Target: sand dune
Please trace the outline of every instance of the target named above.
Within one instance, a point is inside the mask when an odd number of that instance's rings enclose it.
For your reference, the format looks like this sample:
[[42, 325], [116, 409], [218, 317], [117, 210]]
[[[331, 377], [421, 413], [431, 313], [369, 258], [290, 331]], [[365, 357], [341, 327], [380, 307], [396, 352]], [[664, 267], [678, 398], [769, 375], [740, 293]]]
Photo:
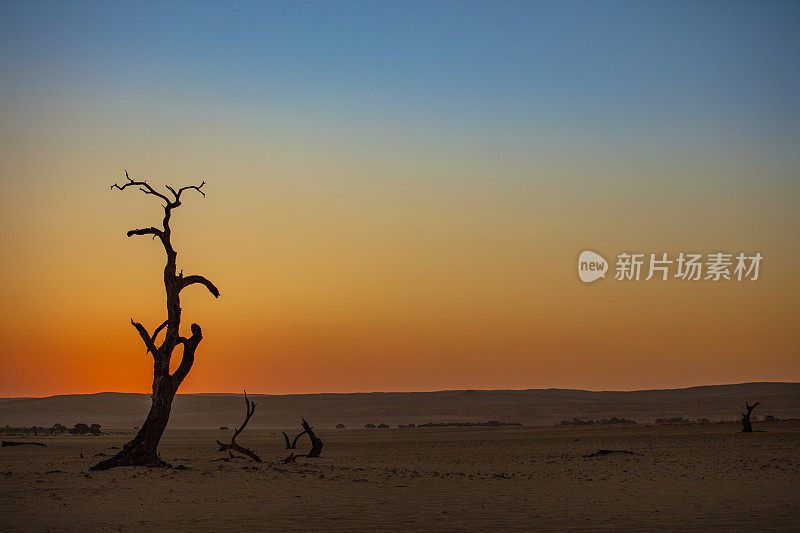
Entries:
[[[311, 394], [305, 395], [251, 395], [260, 405], [248, 428], [271, 429], [296, 426], [300, 415], [311, 419], [316, 427], [331, 428], [340, 423], [352, 428], [369, 423], [385, 423], [393, 426], [410, 423], [487, 421], [518, 422], [525, 425], [551, 425], [565, 419], [579, 418], [592, 419], [623, 417], [648, 424], [659, 418], [683, 417], [688, 419], [737, 420], [746, 400], [762, 402], [754, 416], [772, 415], [777, 418], [800, 418], [800, 383], [748, 383], [679, 389], [624, 392], [598, 392], [558, 389], [529, 390], [451, 391], [402, 393]], [[133, 427], [142, 424], [151, 400], [145, 394], [100, 393], [87, 395], [66, 395], [43, 398], [6, 399], [0, 402], [0, 426], [49, 426], [59, 423], [69, 426], [79, 422], [98, 423], [105, 427]], [[236, 425], [244, 413], [241, 396], [234, 394], [184, 394], [176, 396], [169, 427], [175, 429], [186, 428], [207, 429]]]

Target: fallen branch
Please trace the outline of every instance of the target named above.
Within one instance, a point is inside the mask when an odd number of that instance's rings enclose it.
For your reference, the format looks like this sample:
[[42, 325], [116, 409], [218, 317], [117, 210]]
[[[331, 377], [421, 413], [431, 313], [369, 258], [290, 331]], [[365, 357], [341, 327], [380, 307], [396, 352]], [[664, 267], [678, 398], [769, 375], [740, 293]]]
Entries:
[[601, 449], [596, 452], [582, 456], [585, 458], [589, 458], [599, 456], [603, 456], [616, 453], [622, 454], [639, 455], [643, 455], [643, 454], [635, 452], [624, 450], [619, 450]]
[[[293, 452], [282, 461], [285, 464], [293, 462], [299, 457], [304, 457], [315, 458], [320, 456], [322, 447], [325, 445], [314, 433], [312, 428], [305, 419], [302, 419], [302, 425], [303, 431], [294, 439], [291, 448], [295, 447], [298, 438], [303, 434], [307, 434], [311, 440], [312, 446], [311, 450], [306, 454], [294, 454]], [[286, 439], [287, 448], [290, 448], [288, 437], [284, 432], [285, 441]]]
[[263, 462], [258, 455], [251, 450], [247, 448], [240, 446], [236, 441], [237, 436], [242, 432], [254, 412], [256, 406], [255, 402], [249, 400], [246, 395], [246, 391], [244, 391], [244, 397], [246, 409], [246, 416], [242, 424], [234, 433], [229, 444], [225, 444], [219, 441], [216, 441], [219, 446], [219, 451], [228, 451], [231, 458], [235, 458], [231, 451], [231, 449], [248, 456], [257, 462]]
[[283, 433], [286, 445], [286, 449], [296, 449], [296, 445], [298, 440], [302, 435], [306, 433], [305, 430], [304, 430], [295, 437], [291, 443], [290, 443], [288, 435], [284, 432]]

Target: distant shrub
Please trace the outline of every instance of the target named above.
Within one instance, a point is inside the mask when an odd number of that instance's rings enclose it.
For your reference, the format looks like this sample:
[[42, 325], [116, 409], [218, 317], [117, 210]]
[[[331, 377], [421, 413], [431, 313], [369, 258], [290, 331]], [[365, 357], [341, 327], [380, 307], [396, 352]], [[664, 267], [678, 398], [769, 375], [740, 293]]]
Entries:
[[659, 418], [654, 421], [658, 424], [690, 424], [691, 420], [680, 417], [673, 417], [671, 418]]
[[101, 426], [98, 424], [93, 424], [90, 426], [84, 423], [77, 423], [73, 428], [69, 430], [69, 434], [82, 435], [89, 434], [95, 436], [102, 434], [101, 430]]
[[384, 423], [380, 423], [382, 424], [378, 424], [377, 428], [384, 429], [389, 428], [389, 425]]
[[221, 426], [219, 429], [219, 430], [224, 431], [226, 431], [230, 429], [226, 426]]
[[345, 425], [341, 423], [340, 423], [336, 425], [336, 428], [339, 429], [345, 429]]
[[365, 425], [364, 428], [369, 429], [373, 429], [377, 427], [377, 426], [371, 423], [369, 423]]
[[[522, 426], [522, 424], [517, 422], [503, 422], [492, 420], [494, 421], [482, 422], [431, 422], [417, 425], [416, 427], [422, 428], [429, 427], [495, 427], [518, 426]], [[414, 427], [412, 424], [407, 427]]]
[[592, 420], [585, 420], [578, 418], [574, 418], [571, 420], [563, 420], [556, 425], [568, 426], [567, 425], [577, 426], [592, 425], [629, 425], [636, 424], [636, 421], [622, 417], [612, 417], [608, 419]]

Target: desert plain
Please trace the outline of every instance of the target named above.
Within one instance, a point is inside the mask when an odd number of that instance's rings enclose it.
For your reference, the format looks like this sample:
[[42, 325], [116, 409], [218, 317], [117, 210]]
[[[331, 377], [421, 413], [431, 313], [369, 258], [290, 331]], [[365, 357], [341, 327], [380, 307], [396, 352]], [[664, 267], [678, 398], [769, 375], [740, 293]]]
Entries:
[[[283, 464], [287, 452], [281, 431], [297, 434], [297, 427], [244, 429], [237, 442], [258, 452], [263, 464], [217, 451], [216, 440], [228, 440], [233, 430], [168, 428], [160, 447], [161, 457], [175, 468], [128, 467], [90, 473], [89, 468], [133, 436], [133, 428], [104, 427], [101, 436], [47, 435], [2, 438], [40, 441], [48, 446], [17, 446], [0, 448], [0, 531], [105, 531], [334, 530], [440, 531], [495, 530], [664, 530], [797, 531], [800, 527], [800, 419], [755, 420], [755, 433], [742, 434], [737, 421], [661, 424], [651, 422], [581, 426], [549, 424], [506, 427], [443, 427], [368, 429], [348, 425], [344, 430], [323, 422], [314, 429], [325, 443], [322, 457]], [[588, 457], [600, 450], [621, 451]], [[297, 451], [309, 445], [302, 437]], [[266, 405], [261, 419], [270, 419]]]

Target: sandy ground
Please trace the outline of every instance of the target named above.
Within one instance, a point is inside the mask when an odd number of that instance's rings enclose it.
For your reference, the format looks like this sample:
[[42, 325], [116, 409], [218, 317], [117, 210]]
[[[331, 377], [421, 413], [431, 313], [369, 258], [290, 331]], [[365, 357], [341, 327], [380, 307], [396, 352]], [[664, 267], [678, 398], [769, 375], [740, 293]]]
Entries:
[[[261, 454], [264, 464], [241, 460], [211, 461], [226, 455], [215, 450], [214, 440], [231, 432], [178, 430], [168, 431], [161, 445], [162, 458], [186, 470], [127, 468], [88, 473], [88, 468], [131, 436], [121, 432], [95, 437], [38, 437], [50, 446], [0, 448], [0, 529], [7, 531], [32, 530], [324, 530], [519, 530], [530, 529], [625, 530], [800, 530], [800, 420], [757, 424], [764, 432], [742, 435], [738, 425], [720, 423], [661, 427], [408, 429], [319, 431], [326, 444], [321, 458], [284, 466], [279, 460], [287, 455], [279, 432], [246, 430], [238, 441]], [[615, 454], [584, 459], [585, 454], [608, 448], [634, 451], [642, 455]]]

